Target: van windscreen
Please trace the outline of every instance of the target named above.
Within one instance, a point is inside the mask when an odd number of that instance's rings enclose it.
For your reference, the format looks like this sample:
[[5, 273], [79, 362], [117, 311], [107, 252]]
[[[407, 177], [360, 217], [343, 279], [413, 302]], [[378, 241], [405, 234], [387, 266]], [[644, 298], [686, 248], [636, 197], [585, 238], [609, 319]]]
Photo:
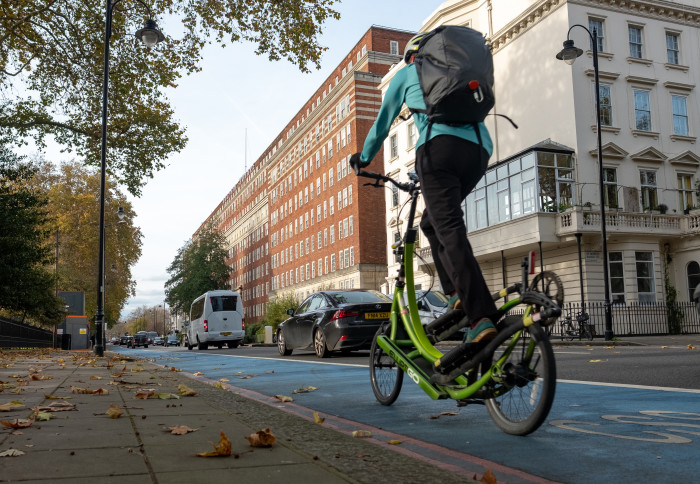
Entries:
[[237, 302], [237, 296], [212, 296], [210, 300], [213, 312], [228, 311], [235, 311]]

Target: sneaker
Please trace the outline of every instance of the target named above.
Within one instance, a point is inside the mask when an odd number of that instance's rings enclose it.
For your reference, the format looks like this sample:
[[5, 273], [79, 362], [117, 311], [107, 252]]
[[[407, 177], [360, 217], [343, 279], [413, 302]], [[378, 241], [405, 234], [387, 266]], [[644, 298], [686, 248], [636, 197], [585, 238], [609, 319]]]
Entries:
[[458, 295], [456, 293], [455, 295], [451, 296], [448, 301], [448, 309], [452, 309], [456, 310], [461, 308], [461, 301]]
[[487, 318], [482, 318], [479, 322], [472, 326], [467, 332], [466, 341], [468, 343], [484, 342], [491, 341], [498, 334], [494, 324]]

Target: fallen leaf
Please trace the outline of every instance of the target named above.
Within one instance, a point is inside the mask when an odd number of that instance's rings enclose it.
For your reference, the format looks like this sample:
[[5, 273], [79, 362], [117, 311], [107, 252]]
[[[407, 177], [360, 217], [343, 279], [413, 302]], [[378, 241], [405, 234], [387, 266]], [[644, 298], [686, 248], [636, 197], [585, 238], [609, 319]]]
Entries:
[[1, 452], [0, 453], [0, 457], [10, 457], [24, 455], [25, 453], [19, 450], [15, 449], [8, 449], [8, 450]]
[[314, 421], [318, 424], [322, 424], [325, 420], [325, 418], [319, 416], [318, 412], [314, 410], [313, 415]]
[[269, 447], [273, 445], [276, 441], [276, 437], [272, 434], [269, 428], [266, 428], [243, 438], [249, 441], [251, 447]]
[[35, 411], [42, 411], [55, 412], [76, 410], [75, 405], [71, 403], [65, 402], [54, 402], [49, 405], [46, 405], [35, 407]]
[[24, 406], [21, 402], [15, 401], [13, 401], [0, 405], [0, 411], [4, 411], [7, 412], [19, 409], [24, 407]]
[[175, 372], [180, 372], [184, 371], [182, 369], [178, 369], [174, 367], [170, 367], [170, 371]]
[[147, 399], [153, 396], [155, 393], [154, 389], [141, 389], [136, 393], [135, 397], [138, 399]]
[[218, 382], [215, 384], [212, 385], [215, 386], [217, 388], [221, 389], [225, 389], [225, 388], [221, 382]]
[[352, 432], [352, 436], [356, 438], [364, 438], [371, 437], [372, 435], [371, 431], [365, 430], [356, 430]]
[[159, 399], [178, 399], [180, 398], [179, 395], [174, 394], [170, 393], [158, 393], [153, 396]]
[[198, 393], [197, 392], [183, 384], [179, 384], [177, 388], [178, 388], [178, 394], [186, 396], [194, 396]]
[[293, 391], [292, 393], [304, 393], [314, 391], [318, 388], [311, 386], [308, 387], [300, 388]]
[[52, 414], [48, 412], [35, 411], [33, 415], [36, 420], [41, 421], [48, 421], [52, 418], [54, 418], [53, 414]]
[[294, 399], [290, 396], [282, 395], [274, 395], [275, 399], [276, 398], [282, 402], [292, 402], [293, 400]]
[[201, 372], [197, 372], [192, 375], [196, 376], [200, 376], [204, 374]]
[[90, 389], [71, 386], [71, 391], [72, 393], [83, 394], [109, 394], [108, 390], [100, 388], [99, 388], [95, 390], [90, 390]]
[[178, 435], [184, 435], [190, 432], [193, 432], [198, 430], [199, 429], [194, 429], [189, 427], [185, 425], [180, 425], [182, 426], [178, 426], [168, 427], [167, 429], [171, 434]]
[[389, 440], [386, 442], [392, 445], [397, 445], [402, 443], [402, 441], [398, 440]]
[[454, 411], [444, 411], [439, 414], [440, 415], [454, 416], [459, 415], [459, 413]]
[[227, 438], [223, 431], [220, 431], [221, 438], [218, 444], [214, 444], [210, 442], [214, 447], [216, 449], [212, 452], [208, 452], [198, 453], [196, 455], [200, 457], [208, 457], [231, 456], [231, 442]]
[[265, 373], [268, 374], [273, 374], [275, 373], [274, 370], [265, 370]]
[[109, 409], [104, 413], [110, 417], [110, 418], [115, 419], [119, 418], [123, 413], [123, 411], [116, 406], [112, 404], [111, 403]]
[[226, 382], [231, 381], [227, 378], [222, 378], [218, 380], [221, 382]]
[[73, 397], [69, 396], [62, 396], [62, 397], [50, 395], [48, 394], [44, 394], [45, 398], [48, 399], [70, 399]]
[[[479, 480], [479, 482], [482, 482], [486, 484], [497, 484], [497, 481], [495, 475], [489, 470], [491, 469], [487, 469]], [[476, 478], [476, 473], [474, 476], [474, 480], [478, 480]]]
[[691, 344], [688, 344], [688, 349], [694, 350], [695, 348], [696, 350], [696, 346], [692, 346]]
[[666, 345], [660, 347], [663, 349], [669, 348], [667, 347], [669, 346], [664, 346]]
[[602, 362], [602, 360], [598, 359], [594, 360], [589, 360], [590, 363], [595, 363]]
[[15, 419], [14, 422], [10, 421], [0, 421], [0, 424], [4, 425], [4, 426], [16, 429], [21, 428], [26, 428], [30, 426], [35, 422], [31, 419]]

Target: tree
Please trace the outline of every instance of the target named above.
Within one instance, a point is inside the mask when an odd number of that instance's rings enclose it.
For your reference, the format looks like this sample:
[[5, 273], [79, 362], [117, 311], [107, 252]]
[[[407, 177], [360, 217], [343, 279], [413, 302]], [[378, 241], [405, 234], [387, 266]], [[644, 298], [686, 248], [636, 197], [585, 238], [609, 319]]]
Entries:
[[34, 189], [31, 183], [39, 169], [35, 165], [28, 163], [0, 144], [0, 309], [21, 314], [23, 320], [27, 317], [42, 325], [48, 326], [59, 324], [63, 316], [64, 303], [55, 296], [54, 275], [46, 269], [52, 261], [51, 252], [46, 245], [49, 235], [48, 226], [49, 222], [46, 197], [40, 192]]
[[[100, 184], [100, 175], [98, 170], [87, 168], [75, 161], [64, 163], [59, 167], [47, 162], [42, 163], [41, 170], [35, 178], [36, 187], [48, 197], [47, 209], [55, 216], [47, 227], [52, 235], [46, 244], [58, 255], [54, 267], [58, 277], [57, 286], [60, 290], [73, 291], [84, 291], [86, 300], [86, 313], [92, 322], [96, 311], [97, 283], [98, 272], [97, 259], [99, 240], [99, 215], [96, 208]], [[131, 268], [140, 258], [142, 245], [139, 231], [134, 225], [134, 214], [131, 204], [116, 186], [114, 180], [108, 177], [106, 181], [105, 236], [105, 302], [104, 306], [105, 320], [110, 328], [117, 323], [122, 309], [130, 296], [134, 296], [136, 283], [131, 276]], [[121, 221], [117, 215], [118, 207], [122, 207], [126, 216]]]
[[300, 303], [294, 292], [289, 292], [287, 293], [277, 294], [274, 298], [269, 301], [266, 306], [266, 313], [263, 319], [259, 322], [261, 326], [272, 326], [274, 333], [282, 321], [286, 320], [290, 316], [285, 312], [291, 308], [296, 309]]
[[[204, 45], [213, 41], [223, 44], [246, 40], [257, 44], [256, 54], [266, 54], [271, 60], [286, 59], [306, 72], [311, 64], [320, 67], [320, 55], [325, 49], [317, 43], [325, 20], [340, 17], [331, 7], [338, 0], [199, 0], [152, 0], [151, 11], [155, 16], [169, 16], [182, 21], [183, 33], [169, 33], [165, 46], [148, 51], [133, 36], [147, 15], [139, 1], [124, 0], [117, 5], [114, 14], [110, 47], [110, 75], [108, 159], [110, 173], [134, 195], [138, 195], [144, 183], [163, 167], [169, 155], [182, 150], [187, 142], [184, 128], [174, 119], [174, 113], [163, 91], [167, 87], [174, 87], [182, 75], [198, 71]], [[32, 138], [41, 148], [50, 136], [65, 149], [73, 152], [88, 165], [99, 166], [100, 160], [102, 84], [105, 21], [104, 0], [0, 0], [0, 135], [7, 134], [21, 144]]]
[[227, 255], [225, 237], [209, 225], [201, 232], [196, 240], [186, 242], [178, 251], [173, 261], [167, 269], [170, 277], [166, 284], [166, 302], [173, 310], [188, 312], [192, 301], [209, 290], [227, 289], [231, 269], [225, 262]]

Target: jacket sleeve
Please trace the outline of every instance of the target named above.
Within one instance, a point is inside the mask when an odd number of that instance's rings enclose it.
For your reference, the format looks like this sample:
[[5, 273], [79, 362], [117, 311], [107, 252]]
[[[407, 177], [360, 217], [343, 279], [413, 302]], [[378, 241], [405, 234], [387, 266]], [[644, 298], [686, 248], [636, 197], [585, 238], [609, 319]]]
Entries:
[[370, 129], [364, 143], [360, 158], [362, 163], [369, 164], [381, 148], [384, 141], [388, 135], [389, 131], [394, 120], [399, 114], [404, 103], [406, 90], [405, 81], [406, 77], [404, 69], [397, 72], [388, 87], [377, 117], [373, 125]]

